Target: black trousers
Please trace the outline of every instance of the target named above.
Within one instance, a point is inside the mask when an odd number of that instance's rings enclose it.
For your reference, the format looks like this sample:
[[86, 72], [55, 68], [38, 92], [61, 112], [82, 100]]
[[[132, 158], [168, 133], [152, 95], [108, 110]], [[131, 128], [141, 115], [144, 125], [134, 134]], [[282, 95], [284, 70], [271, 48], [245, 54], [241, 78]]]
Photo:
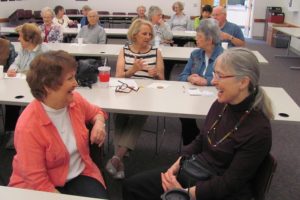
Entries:
[[163, 167], [163, 168], [146, 171], [133, 176], [127, 179], [123, 182], [123, 200], [161, 200], [161, 196], [164, 192], [162, 186], [161, 177], [160, 173], [162, 172], [166, 172], [168, 168], [169, 167]]
[[165, 80], [170, 80], [170, 76], [173, 68], [176, 63], [175, 61], [169, 60], [164, 60], [164, 72]]
[[176, 43], [178, 47], [183, 47], [187, 42], [187, 40], [183, 38], [174, 38], [173, 40], [175, 45]]
[[79, 176], [69, 181], [62, 187], [56, 187], [57, 190], [62, 193], [65, 194], [80, 196], [96, 198], [99, 198], [108, 199], [108, 194], [106, 190], [102, 184], [97, 180], [91, 177], [80, 175]]
[[182, 131], [183, 145], [187, 145], [191, 143], [196, 137], [199, 133], [200, 131], [197, 125], [196, 120], [197, 119], [184, 118], [180, 118], [181, 123], [182, 127]]
[[5, 107], [5, 131], [14, 131], [19, 115], [21, 108], [21, 106], [17, 106], [7, 105]]

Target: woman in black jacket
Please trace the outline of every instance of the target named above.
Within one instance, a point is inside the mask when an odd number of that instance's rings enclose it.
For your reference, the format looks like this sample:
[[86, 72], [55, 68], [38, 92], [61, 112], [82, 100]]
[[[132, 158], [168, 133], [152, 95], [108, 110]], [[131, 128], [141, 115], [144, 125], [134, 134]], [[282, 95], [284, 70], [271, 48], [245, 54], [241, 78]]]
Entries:
[[272, 139], [272, 134], [270, 121], [273, 117], [271, 102], [259, 84], [259, 63], [256, 57], [250, 50], [243, 48], [234, 48], [225, 51], [217, 58], [214, 70], [214, 77], [212, 81], [217, 90], [217, 100], [213, 103], [207, 116], [202, 130], [196, 139], [184, 149], [183, 154], [188, 156], [195, 155], [196, 158], [207, 165], [217, 173], [207, 180], [199, 180], [188, 188], [184, 188], [180, 182], [176, 178], [180, 168], [180, 157], [171, 167], [142, 173], [130, 178], [124, 183], [123, 196], [125, 200], [160, 199], [160, 195], [167, 191], [174, 189], [184, 189], [189, 190], [192, 199], [206, 200], [223, 199], [237, 199], [250, 200], [253, 195], [251, 189], [251, 182], [258, 168], [271, 149]]

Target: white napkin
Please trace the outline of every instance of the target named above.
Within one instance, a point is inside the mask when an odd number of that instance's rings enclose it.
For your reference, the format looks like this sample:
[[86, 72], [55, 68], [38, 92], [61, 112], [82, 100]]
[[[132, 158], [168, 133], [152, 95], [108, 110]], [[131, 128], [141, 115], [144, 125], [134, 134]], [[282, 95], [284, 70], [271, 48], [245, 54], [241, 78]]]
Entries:
[[206, 90], [202, 90], [202, 92], [200, 89], [196, 88], [190, 88], [189, 87], [188, 92], [191, 96], [212, 96], [213, 94], [214, 93]]
[[147, 86], [149, 88], [160, 89], [164, 89], [170, 86], [170, 85], [165, 83], [161, 83], [157, 82], [159, 83], [153, 83]]

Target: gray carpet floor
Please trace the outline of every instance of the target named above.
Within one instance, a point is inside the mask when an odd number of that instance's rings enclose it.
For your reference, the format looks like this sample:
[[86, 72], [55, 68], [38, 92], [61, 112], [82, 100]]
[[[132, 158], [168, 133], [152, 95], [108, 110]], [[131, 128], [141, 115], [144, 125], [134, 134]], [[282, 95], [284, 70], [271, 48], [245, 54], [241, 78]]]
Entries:
[[[300, 158], [299, 154], [300, 150], [300, 123], [272, 121], [273, 137], [272, 153], [278, 162], [277, 170], [274, 177], [268, 194], [266, 200], [297, 200], [300, 196]], [[166, 118], [166, 132], [164, 136], [159, 133], [159, 154], [155, 155], [155, 134], [144, 131], [138, 141], [135, 151], [131, 152], [129, 157], [125, 159], [126, 172], [126, 176], [129, 177], [139, 172], [164, 165], [168, 165], [174, 161], [179, 155], [180, 133], [181, 127], [178, 118]], [[263, 41], [247, 39], [247, 47], [253, 50], [258, 50], [269, 62], [269, 64], [261, 66], [261, 85], [266, 86], [272, 86], [281, 87], [285, 89], [298, 105], [300, 105], [300, 97], [299, 86], [300, 70], [290, 70], [288, 67], [292, 65], [300, 66], [300, 59], [282, 59], [274, 58], [274, 54], [285, 54], [285, 49], [278, 49], [269, 46]], [[0, 157], [0, 184], [6, 184], [11, 171], [9, 163], [12, 153], [1, 148]], [[103, 170], [109, 190], [110, 196], [112, 200], [121, 200], [122, 182], [114, 180]], [[111, 151], [107, 151], [108, 143], [106, 143], [103, 166], [113, 153], [111, 136], [110, 138], [109, 145]], [[150, 117], [146, 125], [145, 130], [152, 130], [156, 125], [156, 117]], [[178, 65], [173, 69], [171, 78], [175, 80], [184, 67], [183, 65]], [[115, 67], [116, 59], [109, 59], [109, 66]], [[159, 126], [162, 131], [162, 126], [163, 118], [160, 118]], [[198, 120], [199, 126], [201, 126], [202, 120]], [[120, 42], [112, 40], [108, 43]], [[113, 135], [113, 130], [111, 130], [110, 135]], [[0, 144], [4, 142], [0, 140]]]

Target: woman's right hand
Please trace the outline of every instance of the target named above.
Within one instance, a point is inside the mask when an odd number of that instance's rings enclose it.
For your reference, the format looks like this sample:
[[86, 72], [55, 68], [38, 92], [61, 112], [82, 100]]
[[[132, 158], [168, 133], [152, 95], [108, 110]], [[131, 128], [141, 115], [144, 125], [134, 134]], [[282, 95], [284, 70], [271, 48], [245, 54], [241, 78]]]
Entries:
[[181, 157], [178, 158], [178, 159], [165, 173], [161, 173], [162, 185], [162, 186], [165, 192], [166, 191], [173, 188], [168, 188], [170, 187], [181, 188], [180, 184], [177, 181], [177, 179], [175, 182], [176, 176], [180, 168], [180, 161]]
[[181, 157], [179, 157], [177, 161], [168, 169], [166, 173], [169, 173], [173, 175], [177, 175], [178, 172], [180, 168], [180, 161]]
[[143, 70], [147, 65], [143, 59], [139, 59], [135, 58], [134, 61], [133, 66], [132, 68], [134, 74], [135, 72]]
[[17, 72], [16, 71], [15, 69], [9, 69], [7, 72], [7, 76], [10, 77], [15, 77]]

